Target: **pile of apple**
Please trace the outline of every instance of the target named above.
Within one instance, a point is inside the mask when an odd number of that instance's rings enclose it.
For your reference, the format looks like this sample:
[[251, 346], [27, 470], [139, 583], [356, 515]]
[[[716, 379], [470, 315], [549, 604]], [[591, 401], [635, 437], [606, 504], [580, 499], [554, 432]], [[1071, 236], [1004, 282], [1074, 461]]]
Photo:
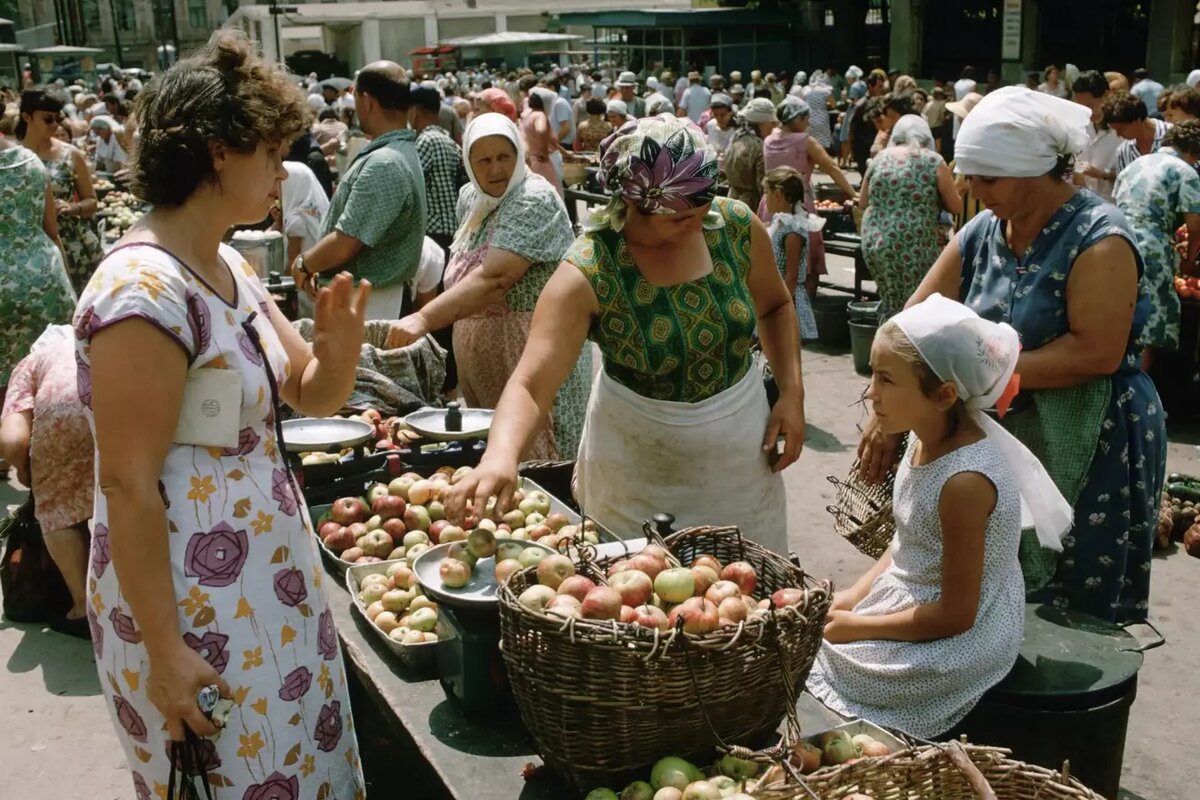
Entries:
[[366, 616], [377, 628], [395, 642], [406, 645], [437, 641], [436, 629], [438, 618], [436, 604], [424, 595], [414, 573], [407, 564], [398, 562], [388, 566], [386, 573], [364, 575], [359, 584], [359, 599], [365, 608]]
[[548, 555], [537, 564], [537, 584], [528, 587], [518, 596], [519, 603], [531, 611], [592, 620], [612, 620], [662, 631], [672, 630], [681, 622], [684, 633], [701, 635], [764, 617], [773, 604], [778, 608], [799, 603], [805, 598], [805, 590], [797, 588], [778, 589], [770, 598], [756, 600], [753, 595], [759, 581], [755, 569], [748, 562], [738, 561], [723, 565], [713, 555], [699, 555], [688, 568], [671, 566], [665, 548], [651, 544], [632, 557], [615, 562], [607, 571], [607, 586], [577, 573], [573, 562], [563, 554]]
[[855, 762], [858, 758], [885, 756], [891, 754], [891, 749], [885, 744], [866, 733], [861, 733], [851, 737], [845, 730], [834, 730], [823, 733], [815, 742], [804, 740], [795, 745], [789, 759], [792, 766], [802, 774], [809, 774], [824, 766], [833, 766]]
[[759, 772], [759, 765], [754, 762], [726, 756], [716, 762], [709, 771], [709, 776], [687, 760], [675, 757], [663, 758], [654, 765], [648, 781], [636, 781], [628, 785], [619, 795], [607, 788], [598, 788], [588, 794], [584, 800], [721, 800], [753, 800], [745, 791], [749, 788], [747, 784]]
[[368, 408], [359, 414], [347, 416], [347, 418], [365, 422], [373, 427], [375, 440], [373, 446], [375, 451], [397, 450], [409, 448], [412, 443], [421, 438], [418, 433], [406, 427], [403, 417], [392, 416], [385, 418], [378, 410]]

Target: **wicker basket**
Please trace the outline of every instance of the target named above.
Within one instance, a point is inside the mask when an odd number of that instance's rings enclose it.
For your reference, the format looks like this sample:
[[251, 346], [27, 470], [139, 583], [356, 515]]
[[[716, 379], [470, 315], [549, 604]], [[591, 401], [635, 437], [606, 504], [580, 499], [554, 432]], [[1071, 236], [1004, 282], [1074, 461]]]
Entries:
[[883, 757], [858, 759], [855, 763], [821, 769], [797, 781], [791, 778], [760, 786], [750, 794], [758, 800], [839, 800], [853, 793], [862, 793], [879, 800], [1104, 800], [1100, 796], [1069, 775], [1069, 765], [1065, 764], [1061, 772], [1012, 760], [1007, 749], [952, 743], [948, 745], [927, 745], [902, 751]]
[[[781, 587], [804, 587], [808, 593], [802, 603], [776, 610], [765, 618], [699, 637], [678, 630], [667, 633], [617, 623], [562, 618], [529, 611], [516, 601], [521, 592], [536, 580], [534, 567], [513, 574], [499, 590], [502, 653], [521, 715], [545, 762], [583, 792], [598, 785], [619, 783], [643, 775], [658, 758], [668, 754], [706, 759], [724, 742], [749, 742], [774, 731], [785, 715], [793, 686], [802, 686], [819, 648], [832, 589], [828, 581], [815, 581], [789, 561], [742, 537], [736, 528], [697, 527], [675, 533], [662, 542], [682, 564], [705, 552], [725, 563], [743, 559], [756, 568], [759, 581], [753, 596], [763, 599]], [[586, 553], [576, 569], [599, 583], [604, 583], [607, 562], [593, 562]]]
[[835, 503], [826, 508], [834, 517], [835, 530], [861, 552], [876, 559], [882, 556], [890, 545], [895, 533], [892, 500], [895, 472], [890, 472], [885, 480], [877, 485], [867, 484], [858, 477], [859, 463], [856, 459], [846, 479], [829, 476], [828, 480], [837, 487]]

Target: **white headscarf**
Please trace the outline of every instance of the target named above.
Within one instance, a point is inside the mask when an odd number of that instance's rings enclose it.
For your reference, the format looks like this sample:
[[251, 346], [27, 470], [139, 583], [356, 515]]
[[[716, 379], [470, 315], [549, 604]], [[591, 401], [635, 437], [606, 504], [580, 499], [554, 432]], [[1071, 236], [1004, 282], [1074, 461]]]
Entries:
[[941, 380], [954, 383], [972, 418], [1008, 463], [1019, 488], [1022, 504], [1022, 528], [1035, 528], [1041, 546], [1061, 552], [1061, 540], [1072, 525], [1073, 509], [1056, 487], [1040, 461], [1017, 439], [983, 411], [996, 405], [1009, 388], [1020, 351], [1019, 334], [1008, 324], [987, 322], [965, 305], [935, 294], [891, 318], [917, 350], [922, 359]]
[[[475, 189], [474, 198], [465, 220], [459, 227], [451, 246], [452, 253], [457, 254], [467, 249], [471, 237], [484, 221], [510, 193], [525, 181], [526, 171], [524, 146], [515, 123], [506, 116], [495, 112], [478, 115], [467, 125], [463, 135], [463, 159], [465, 170]], [[471, 149], [476, 142], [487, 136], [502, 136], [512, 142], [516, 151], [516, 167], [502, 195], [496, 198], [485, 192], [474, 174], [470, 157]]]
[[1186, 78], [1186, 83], [1193, 88], [1200, 84], [1200, 69], [1193, 69]]
[[962, 123], [955, 146], [955, 168], [958, 173], [972, 176], [1025, 178], [1046, 175], [1053, 170], [1060, 156], [1078, 154], [1089, 140], [1090, 111], [1082, 105], [1023, 87], [1006, 87], [990, 93], [980, 101]]
[[895, 124], [891, 132], [888, 147], [909, 145], [921, 147], [927, 149], [935, 149], [935, 140], [927, 121], [919, 115], [913, 114], [905, 114]]

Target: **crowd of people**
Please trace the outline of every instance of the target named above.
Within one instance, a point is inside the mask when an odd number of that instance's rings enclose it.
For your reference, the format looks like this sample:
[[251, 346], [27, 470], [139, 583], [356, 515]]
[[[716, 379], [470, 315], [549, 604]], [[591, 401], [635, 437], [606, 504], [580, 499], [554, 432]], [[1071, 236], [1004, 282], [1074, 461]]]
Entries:
[[[456, 364], [445, 391], [496, 413], [481, 465], [449, 492], [450, 519], [511, 500], [521, 459], [576, 459], [576, 499], [607, 528], [631, 534], [666, 505], [682, 524], [732, 524], [774, 552], [788, 553], [783, 469], [799, 459], [806, 435], [801, 344], [819, 334], [810, 301], [827, 266], [814, 174], [820, 170], [860, 216], [863, 253], [882, 300], [859, 464], [864, 481], [895, 473], [896, 546], [833, 603], [809, 689], [834, 709], [931, 737], [951, 729], [1015, 661], [1026, 599], [1121, 623], [1147, 618], [1152, 534], [1166, 469], [1165, 411], [1144, 369], [1155, 352], [1180, 346], [1180, 308], [1171, 280], [1200, 250], [1200, 70], [1177, 88], [1109, 73], [1049, 67], [1030, 88], [976, 83], [974, 70], [926, 90], [909, 76], [877, 70], [731, 74], [602, 72], [583, 65], [540, 74], [472, 69], [425, 78], [386, 60], [367, 65], [345, 84], [287, 75], [228, 31], [150, 82], [105, 84], [100, 100], [82, 87], [30, 87], [9, 101], [0, 146], [5, 238], [0, 254], [1, 453], [33, 495], [48, 547], [70, 588], [72, 607], [53, 627], [89, 639], [140, 798], [170, 771], [171, 748], [196, 733], [194, 760], [249, 796], [282, 780], [295, 796], [364, 796], [344, 670], [302, 493], [279, 450], [284, 406], [309, 417], [337, 413], [351, 392], [366, 320], [390, 320], [389, 348], [440, 335]], [[311, 344], [302, 339], [228, 239], [231, 229], [258, 225], [283, 232], [289, 267], [316, 327]], [[96, 177], [111, 172], [151, 208], [106, 254], [95, 231]], [[592, 153], [596, 184], [608, 199], [573, 228], [564, 201], [564, 164]], [[196, 706], [196, 691], [208, 685], [243, 700], [233, 712], [241, 737], [222, 736]], [[768, 401], [756, 348], [772, 373], [779, 397]]]

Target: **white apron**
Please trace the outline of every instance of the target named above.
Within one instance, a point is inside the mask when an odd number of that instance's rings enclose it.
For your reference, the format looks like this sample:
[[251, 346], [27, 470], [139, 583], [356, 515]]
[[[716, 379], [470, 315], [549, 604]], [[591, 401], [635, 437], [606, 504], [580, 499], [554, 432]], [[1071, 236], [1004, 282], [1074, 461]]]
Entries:
[[648, 399], [613, 380], [601, 368], [594, 382], [577, 459], [576, 496], [584, 512], [617, 536], [625, 539], [642, 537], [642, 523], [663, 511], [676, 517], [675, 529], [700, 525], [736, 525], [746, 537], [784, 556], [788, 553], [786, 529], [786, 494], [781, 474], [772, 473], [761, 445], [769, 416], [769, 407], [760, 371], [752, 368], [738, 383], [715, 396], [694, 404]]

